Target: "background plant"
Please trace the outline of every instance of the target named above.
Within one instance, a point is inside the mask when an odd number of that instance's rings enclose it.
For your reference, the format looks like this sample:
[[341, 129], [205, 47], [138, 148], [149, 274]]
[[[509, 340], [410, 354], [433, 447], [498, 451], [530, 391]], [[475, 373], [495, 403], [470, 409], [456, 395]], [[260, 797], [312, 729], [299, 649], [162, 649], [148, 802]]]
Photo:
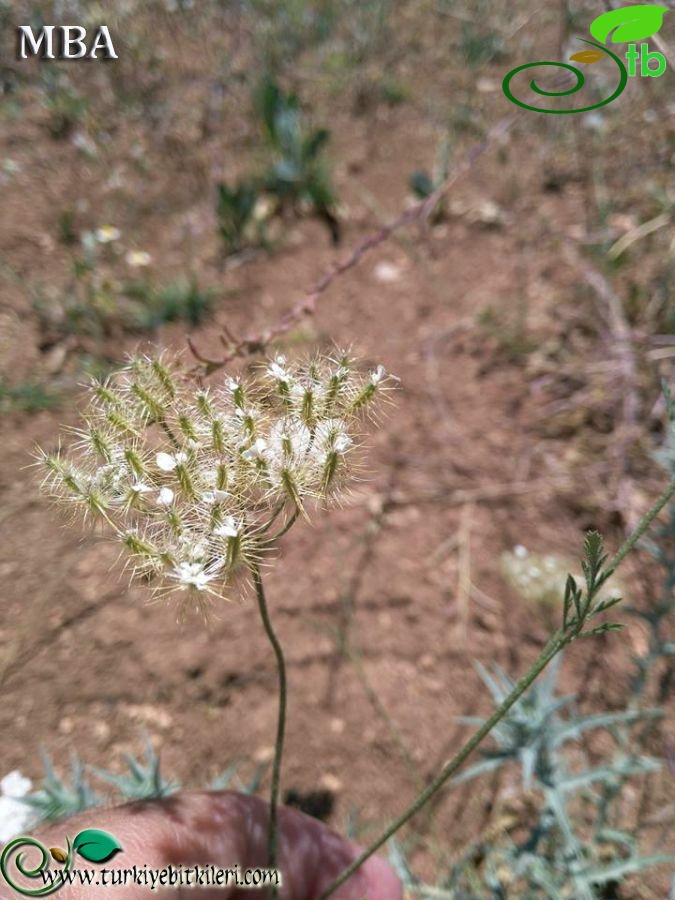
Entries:
[[[527, 898], [575, 896], [587, 900], [615, 895], [616, 888], [627, 876], [638, 874], [655, 865], [666, 865], [675, 861], [667, 852], [645, 855], [640, 852], [641, 822], [626, 817], [627, 794], [632, 793], [641, 776], [658, 770], [660, 762], [640, 751], [639, 729], [663, 715], [658, 708], [583, 715], [577, 711], [574, 696], [559, 696], [554, 692], [561, 656], [541, 678], [527, 691], [492, 732], [494, 748], [482, 752], [483, 759], [453, 780], [456, 785], [498, 771], [515, 762], [520, 769], [524, 794], [521, 802], [503, 802], [493, 825], [456, 859], [434, 887], [414, 877], [402, 846], [392, 846], [391, 857], [412, 894], [466, 900], [512, 896]], [[615, 753], [596, 765], [588, 761], [584, 743], [585, 734], [600, 729], [615, 737]], [[515, 685], [499, 668], [492, 672], [480, 667], [480, 673], [496, 704], [500, 704]], [[482, 720], [466, 719], [468, 725]]]
[[338, 243], [340, 238], [340, 228], [336, 213], [337, 203], [323, 156], [323, 151], [329, 138], [329, 133], [325, 128], [313, 129], [307, 127], [299, 99], [296, 94], [283, 92], [275, 82], [268, 78], [263, 81], [256, 93], [255, 107], [259, 117], [272, 160], [262, 179], [265, 188], [278, 202], [282, 210], [289, 210], [297, 214], [306, 208], [328, 227], [333, 243]]
[[[649, 776], [660, 769], [663, 762], [644, 751], [658, 727], [671, 691], [673, 646], [664, 628], [675, 607], [672, 545], [675, 532], [675, 504], [667, 502], [665, 522], [655, 525], [642, 542], [663, 569], [663, 592], [645, 610], [628, 605], [625, 611], [646, 623], [649, 637], [645, 653], [634, 658], [635, 669], [624, 711], [581, 715], [574, 695], [558, 696], [554, 691], [562, 657], [555, 660], [544, 675], [520, 698], [492, 732], [493, 749], [481, 751], [481, 760], [452, 781], [456, 785], [500, 771], [515, 762], [520, 769], [524, 795], [521, 803], [501, 801], [494, 823], [457, 856], [434, 885], [425, 882], [414, 875], [404, 843], [392, 841], [389, 856], [412, 896], [446, 898], [450, 900], [483, 900], [514, 895], [525, 898], [569, 896], [592, 899], [623, 896], [620, 886], [628, 876], [638, 875], [653, 866], [675, 864], [675, 857], [666, 853], [642, 854], [644, 823], [634, 794], [648, 790]], [[518, 547], [514, 553], [505, 556], [506, 573], [528, 597], [550, 604], [560, 583], [558, 559], [533, 555]], [[667, 414], [666, 439], [657, 456], [672, 480], [675, 476], [675, 413], [671, 392], [664, 384]], [[514, 690], [515, 684], [500, 668], [490, 671], [479, 665], [479, 673], [497, 706]], [[585, 733], [601, 729], [614, 739], [614, 753], [597, 764], [589, 763]], [[649, 679], [657, 672], [656, 707], [645, 706]], [[467, 717], [466, 724], [480, 724], [483, 720]], [[608, 602], [617, 601], [610, 592]]]

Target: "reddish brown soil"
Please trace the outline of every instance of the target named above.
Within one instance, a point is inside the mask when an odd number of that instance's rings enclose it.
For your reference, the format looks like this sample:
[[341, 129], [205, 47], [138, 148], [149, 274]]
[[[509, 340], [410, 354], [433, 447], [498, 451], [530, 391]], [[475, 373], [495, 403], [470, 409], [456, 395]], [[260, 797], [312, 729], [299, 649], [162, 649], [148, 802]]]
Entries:
[[[387, 723], [372, 706], [354, 663], [335, 650], [344, 625], [372, 686], [412, 754], [419, 780], [431, 776], [465, 734], [456, 717], [488, 711], [490, 702], [471, 663], [498, 663], [513, 675], [522, 671], [546, 639], [547, 615], [522, 601], [500, 576], [499, 555], [516, 544], [576, 557], [586, 528], [598, 526], [615, 549], [627, 523], [652, 497], [660, 475], [645, 461], [650, 439], [630, 445], [628, 472], [617, 474], [610, 435], [587, 418], [550, 428], [551, 383], [530, 361], [549, 340], [578, 353], [579, 371], [607, 352], [568, 325], [582, 292], [580, 275], [563, 260], [558, 235], [584, 220], [587, 196], [578, 178], [554, 193], [543, 189], [551, 170], [563, 167], [577, 176], [578, 160], [520, 124], [502, 144], [489, 150], [451, 193], [455, 204], [494, 200], [504, 212], [504, 223], [492, 226], [456, 212], [444, 224], [399, 233], [329, 289], [315, 318], [303, 322], [284, 343], [290, 353], [334, 342], [352, 345], [369, 362], [381, 362], [402, 380], [393, 406], [368, 443], [367, 476], [339, 511], [317, 512], [293, 529], [267, 575], [268, 597], [290, 667], [290, 705], [283, 785], [305, 791], [327, 786], [337, 792], [336, 827], [355, 809], [362, 821], [376, 825], [400, 810], [414, 794], [412, 779]], [[14, 412], [3, 417], [0, 530], [3, 617], [0, 644], [5, 674], [0, 722], [0, 773], [18, 767], [37, 779], [41, 746], [63, 767], [75, 751], [88, 763], [118, 768], [123, 750], [139, 751], [146, 731], [161, 752], [165, 770], [188, 784], [202, 785], [237, 758], [245, 775], [272, 750], [276, 706], [274, 664], [251, 599], [223, 607], [210, 629], [196, 619], [179, 626], [167, 608], [147, 605], [143, 587], [127, 587], [115, 547], [77, 525], [73, 528], [41, 497], [31, 461], [32, 446], [55, 447], [59, 426], [76, 422], [78, 394], [70, 392], [59, 410], [30, 415]], [[219, 354], [219, 326], [246, 333], [274, 322], [337, 257], [323, 228], [311, 220], [286, 225], [280, 249], [235, 268], [223, 268], [213, 213], [213, 180], [245, 169], [259, 151], [242, 92], [229, 88], [214, 121], [204, 131], [216, 46], [200, 56], [195, 36], [181, 34], [181, 62], [166, 72], [159, 125], [119, 110], [97, 160], [86, 161], [70, 141], [50, 138], [33, 71], [19, 90], [21, 112], [0, 130], [0, 156], [17, 160], [22, 170], [1, 186], [0, 258], [15, 274], [2, 270], [2, 372], [16, 382], [34, 376], [72, 380], [74, 354], [55, 364], [53, 346], [44, 351], [30, 299], [40, 285], [64, 286], [68, 278], [70, 252], [57, 241], [57, 218], [65, 208], [74, 209], [79, 230], [111, 222], [122, 228], [123, 240], [153, 254], [152, 276], [162, 283], [193, 268], [203, 285], [220, 290], [213, 318], [192, 335], [204, 352]], [[332, 98], [301, 69], [298, 81], [334, 132], [330, 150], [344, 207], [346, 249], [404, 207], [408, 174], [433, 159], [437, 116], [449, 109], [448, 90], [468, 89], [471, 76], [446, 61], [421, 10], [420, 48], [409, 38], [398, 74], [413, 96], [400, 106], [372, 105], [364, 116], [354, 113], [353, 91]], [[583, 690], [585, 706], [596, 710], [620, 706], [643, 631], [628, 618], [626, 632], [569, 651], [561, 677], [565, 690]], [[453, 854], [490, 820], [491, 786], [478, 782], [444, 797], [436, 812], [437, 831]], [[524, 297], [533, 349], [515, 357], [478, 319], [487, 304], [506, 318]], [[649, 558], [634, 558], [623, 576], [636, 603], [650, 601]], [[469, 93], [487, 124], [510, 112], [498, 89], [483, 93]], [[121, 334], [89, 349], [117, 359], [144, 342]], [[185, 346], [185, 328], [171, 325], [152, 337], [160, 345]], [[616, 510], [617, 483], [629, 483], [630, 507]], [[100, 117], [117, 102], [104, 94], [91, 115]], [[397, 267], [396, 281], [378, 279], [381, 263]], [[132, 147], [144, 146], [145, 172], [133, 162]], [[504, 62], [482, 71], [498, 85]], [[161, 40], [170, 48], [172, 29], [164, 22]], [[460, 561], [472, 589], [460, 589]], [[107, 81], [93, 66], [87, 70], [96, 84]], [[626, 170], [638, 160], [626, 151]]]

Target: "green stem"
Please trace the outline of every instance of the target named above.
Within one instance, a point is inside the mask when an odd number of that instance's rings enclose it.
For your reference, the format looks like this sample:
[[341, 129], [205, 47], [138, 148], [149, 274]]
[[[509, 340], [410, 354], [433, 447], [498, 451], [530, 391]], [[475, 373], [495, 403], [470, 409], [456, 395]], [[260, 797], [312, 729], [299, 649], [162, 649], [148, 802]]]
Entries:
[[287, 523], [282, 528], [282, 529], [270, 538], [266, 539], [271, 543], [277, 542], [279, 540], [290, 530], [297, 520], [301, 512], [296, 508], [296, 510], [291, 517]]
[[[281, 767], [285, 730], [287, 691], [286, 667], [282, 648], [274, 630], [269, 616], [260, 569], [256, 563], [251, 568], [261, 618], [267, 635], [275, 653], [278, 671], [279, 691], [279, 699], [277, 729], [271, 782], [267, 848], [269, 868], [277, 868], [277, 817]], [[278, 886], [272, 886], [272, 897], [278, 897]]]
[[642, 518], [634, 530], [624, 543], [610, 562], [605, 571], [607, 577], [613, 574], [623, 560], [634, 547], [647, 530], [656, 517], [666, 505], [675, 493], [675, 479], [673, 479], [668, 486], [645, 515]]
[[161, 417], [163, 418], [156, 420], [169, 439], [174, 449], [179, 450], [181, 445], [173, 433], [165, 418]]
[[[554, 633], [530, 669], [515, 685], [510, 693], [456, 755], [446, 764], [438, 775], [401, 815], [342, 872], [340, 876], [320, 895], [319, 900], [326, 900], [360, 868], [367, 859], [371, 856], [420, 810], [462, 765], [533, 683], [554, 657], [580, 634], [585, 622], [584, 618], [565, 629], [560, 629]], [[626, 556], [631, 551], [653, 521], [675, 493], [675, 478], [639, 523], [610, 562], [606, 570], [609, 574], [613, 573]], [[588, 597], [587, 614], [592, 605]]]
[[279, 515], [283, 510], [285, 505], [285, 501], [282, 501], [275, 509], [272, 514], [269, 520], [258, 530], [257, 534], [260, 535], [266, 533], [270, 528]]

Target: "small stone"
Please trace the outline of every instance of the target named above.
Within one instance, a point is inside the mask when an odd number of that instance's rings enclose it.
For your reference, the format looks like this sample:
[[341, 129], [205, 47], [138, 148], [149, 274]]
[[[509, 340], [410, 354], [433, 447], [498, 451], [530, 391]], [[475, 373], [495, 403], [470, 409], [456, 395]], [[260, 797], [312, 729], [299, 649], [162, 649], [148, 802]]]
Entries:
[[93, 731], [95, 738], [102, 742], [106, 741], [110, 737], [111, 731], [110, 725], [106, 722], [102, 720], [94, 722]]
[[342, 783], [339, 778], [329, 773], [326, 773], [321, 777], [320, 782], [321, 787], [334, 793], [338, 793], [342, 788]]
[[153, 725], [161, 729], [168, 729], [171, 725], [173, 720], [171, 716], [167, 711], [148, 704], [139, 704], [125, 707], [124, 712], [134, 721], [140, 722], [147, 725]]
[[394, 283], [400, 280], [401, 274], [400, 268], [394, 264], [387, 262], [381, 262], [376, 265], [374, 269], [374, 276], [376, 280], [382, 283]]
[[274, 757], [274, 753], [275, 751], [273, 746], [263, 746], [256, 751], [253, 757], [254, 761], [259, 764], [265, 764], [270, 762]]

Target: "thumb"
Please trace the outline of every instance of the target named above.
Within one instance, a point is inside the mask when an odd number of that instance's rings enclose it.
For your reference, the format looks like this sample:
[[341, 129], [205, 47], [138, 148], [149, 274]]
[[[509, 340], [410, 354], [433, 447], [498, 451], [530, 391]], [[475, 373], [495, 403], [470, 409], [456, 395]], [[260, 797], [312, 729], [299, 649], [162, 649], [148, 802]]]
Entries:
[[[270, 895], [269, 889], [243, 888], [247, 872], [266, 868], [268, 805], [258, 797], [231, 792], [182, 793], [158, 800], [137, 802], [106, 810], [92, 810], [38, 832], [35, 836], [47, 846], [65, 845], [65, 837], [85, 828], [109, 830], [118, 840], [124, 850], [103, 865], [88, 867], [99, 874], [99, 883], [79, 884], [75, 881], [58, 892], [60, 900], [85, 900], [113, 896], [122, 900], [142, 900], [151, 886], [150, 875], [146, 874], [146, 884], [140, 884], [122, 872], [141, 874], [175, 867], [213, 866], [231, 871], [229, 883], [221, 880], [219, 887], [202, 887], [198, 895], [201, 900], [262, 900]], [[290, 808], [279, 807], [278, 864], [282, 881], [281, 900], [315, 900], [358, 855], [361, 848], [332, 831], [322, 823]], [[401, 900], [401, 886], [390, 866], [382, 859], [373, 856], [334, 895], [335, 900]], [[163, 894], [168, 897], [182, 897], [184, 892], [179, 886], [167, 892], [164, 886]], [[107, 870], [107, 886], [100, 884], [100, 872]], [[115, 883], [114, 894], [109, 886]]]

